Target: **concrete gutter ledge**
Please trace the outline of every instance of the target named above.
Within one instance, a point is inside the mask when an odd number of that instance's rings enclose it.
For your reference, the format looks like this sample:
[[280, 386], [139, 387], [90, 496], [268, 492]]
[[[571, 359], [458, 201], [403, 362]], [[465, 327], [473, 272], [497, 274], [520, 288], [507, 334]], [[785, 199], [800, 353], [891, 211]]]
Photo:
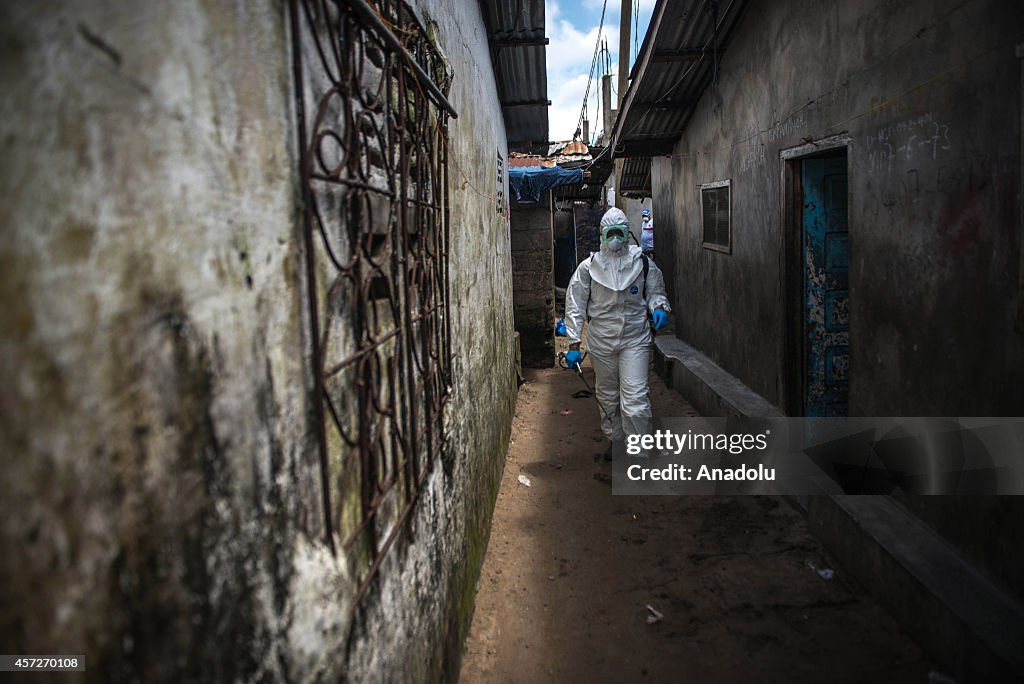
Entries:
[[781, 411], [693, 347], [672, 335], [662, 334], [655, 338], [655, 364], [658, 373], [667, 380], [668, 384], [685, 397], [703, 416], [750, 417], [780, 418], [785, 416]]
[[1024, 680], [1024, 608], [973, 567], [937, 533], [888, 496], [816, 496], [809, 500], [808, 521], [812, 531], [852, 576], [857, 578], [946, 671], [962, 682], [1015, 682]]
[[[868, 589], [938, 664], [959, 681], [1024, 681], [1024, 608], [963, 558], [945, 539], [889, 496], [825, 496], [786, 497], [806, 512], [809, 526], [841, 564], [844, 571]], [[663, 334], [655, 338], [655, 364], [657, 372], [704, 416], [751, 417], [785, 417], [781, 411], [693, 347], [675, 337]]]

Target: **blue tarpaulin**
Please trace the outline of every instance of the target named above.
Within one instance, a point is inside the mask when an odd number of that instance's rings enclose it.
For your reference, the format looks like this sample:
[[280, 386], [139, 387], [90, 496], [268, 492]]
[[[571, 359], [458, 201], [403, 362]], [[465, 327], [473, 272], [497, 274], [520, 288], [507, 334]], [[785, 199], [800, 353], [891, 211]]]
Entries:
[[517, 202], [524, 203], [538, 202], [544, 192], [560, 186], [573, 184], [581, 182], [583, 178], [583, 169], [565, 169], [558, 167], [550, 167], [534, 166], [508, 169], [510, 190]]

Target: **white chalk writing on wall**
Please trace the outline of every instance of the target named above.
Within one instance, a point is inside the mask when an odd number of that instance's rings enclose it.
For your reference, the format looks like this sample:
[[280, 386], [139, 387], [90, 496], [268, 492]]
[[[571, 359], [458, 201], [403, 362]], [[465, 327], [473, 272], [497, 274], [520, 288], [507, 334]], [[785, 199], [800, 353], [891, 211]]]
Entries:
[[1010, 187], [1009, 181], [1016, 173], [1016, 157], [1011, 153], [995, 158], [986, 152], [968, 152], [951, 160], [920, 168], [911, 168], [891, 176], [880, 182], [869, 182], [864, 205], [864, 216], [870, 221], [896, 221], [901, 214], [916, 207], [942, 207], [982, 193]]
[[754, 145], [741, 154], [740, 163], [740, 171], [745, 172], [763, 166], [766, 159], [765, 146], [760, 143], [754, 143]]
[[803, 127], [805, 122], [806, 115], [804, 111], [799, 111], [770, 129], [767, 134], [769, 142], [774, 142], [789, 136]]
[[868, 157], [868, 171], [892, 173], [897, 161], [910, 162], [922, 156], [935, 160], [940, 153], [951, 149], [950, 131], [949, 126], [935, 119], [934, 114], [926, 113], [886, 126], [881, 127], [866, 137]]

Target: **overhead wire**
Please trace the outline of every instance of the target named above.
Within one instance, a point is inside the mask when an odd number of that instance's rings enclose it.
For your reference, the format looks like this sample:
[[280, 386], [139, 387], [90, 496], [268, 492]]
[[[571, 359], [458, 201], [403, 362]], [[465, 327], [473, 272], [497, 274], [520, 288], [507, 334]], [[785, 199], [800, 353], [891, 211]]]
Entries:
[[586, 107], [597, 63], [603, 28], [603, 24], [606, 12], [608, 0], [604, 0], [601, 16], [598, 29], [596, 42], [586, 89], [583, 101], [574, 139], [578, 138], [582, 129], [582, 125], [586, 111]]
[[640, 4], [639, 0], [634, 0], [633, 35], [633, 56], [632, 63], [635, 63], [638, 57], [639, 49], [639, 14]]
[[[595, 125], [592, 131], [590, 138], [587, 142], [588, 146], [595, 144], [599, 135], [603, 133], [602, 114], [605, 108], [602, 96], [597, 99], [597, 109], [594, 120]], [[602, 76], [610, 75], [610, 54], [607, 45], [607, 39], [604, 39], [601, 44], [599, 60]], [[611, 116], [607, 111], [604, 114], [605, 117]]]

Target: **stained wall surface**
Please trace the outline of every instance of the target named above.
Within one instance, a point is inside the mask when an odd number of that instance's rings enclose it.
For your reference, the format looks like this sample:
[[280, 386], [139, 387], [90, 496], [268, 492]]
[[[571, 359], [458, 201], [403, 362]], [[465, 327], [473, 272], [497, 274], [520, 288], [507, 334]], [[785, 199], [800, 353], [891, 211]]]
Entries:
[[[787, 284], [787, 205], [782, 152], [836, 135], [847, 136], [849, 174], [850, 316], [849, 408], [852, 415], [1015, 415], [1024, 407], [1024, 330], [1021, 326], [1021, 63], [1015, 52], [1024, 21], [1016, 3], [991, 0], [964, 5], [953, 2], [888, 2], [824, 3], [791, 0], [750, 4], [720, 64], [717, 80], [706, 90], [671, 158], [655, 158], [652, 176], [659, 259], [663, 260], [681, 336], [782, 409], [799, 386], [785, 374], [794, 361], [787, 350], [793, 293]], [[728, 179], [732, 182], [732, 250], [730, 255], [702, 248], [699, 184]]]
[[[1024, 329], [1019, 318], [1024, 299], [1022, 284], [1021, 119], [1023, 15], [1013, 2], [818, 3], [790, 0], [750, 4], [721, 62], [717, 81], [707, 88], [672, 156], [653, 159], [652, 174], [657, 256], [667, 278], [678, 334], [780, 409], [793, 414], [792, 400], [802, 389], [794, 378], [792, 312], [803, 304], [793, 290], [790, 245], [800, 239], [786, 213], [801, 206], [787, 197], [784, 153], [797, 147], [810, 156], [831, 137], [845, 140], [849, 175], [849, 412], [855, 416], [1015, 416], [1024, 412]], [[1021, 596], [1021, 507], [1014, 497], [906, 497], [899, 501], [1008, 592]], [[732, 245], [729, 255], [703, 248], [699, 184], [731, 179]]]
[[417, 2], [416, 11], [433, 32], [453, 71], [450, 98], [460, 115], [450, 126], [452, 386], [445, 417], [449, 437], [445, 453], [427, 479], [405, 536], [388, 555], [358, 612], [349, 607], [355, 580], [325, 544], [313, 409], [288, 3], [106, 2], [5, 5], [0, 12], [0, 68], [6, 88], [0, 103], [2, 245], [0, 249], [0, 367], [7, 387], [0, 402], [0, 515], [5, 553], [0, 565], [0, 638], [7, 653], [85, 653], [89, 680], [253, 680], [422, 679], [457, 671], [457, 647], [466, 628], [515, 400], [512, 312], [508, 223], [494, 208], [496, 154], [508, 155], [478, 3]]

